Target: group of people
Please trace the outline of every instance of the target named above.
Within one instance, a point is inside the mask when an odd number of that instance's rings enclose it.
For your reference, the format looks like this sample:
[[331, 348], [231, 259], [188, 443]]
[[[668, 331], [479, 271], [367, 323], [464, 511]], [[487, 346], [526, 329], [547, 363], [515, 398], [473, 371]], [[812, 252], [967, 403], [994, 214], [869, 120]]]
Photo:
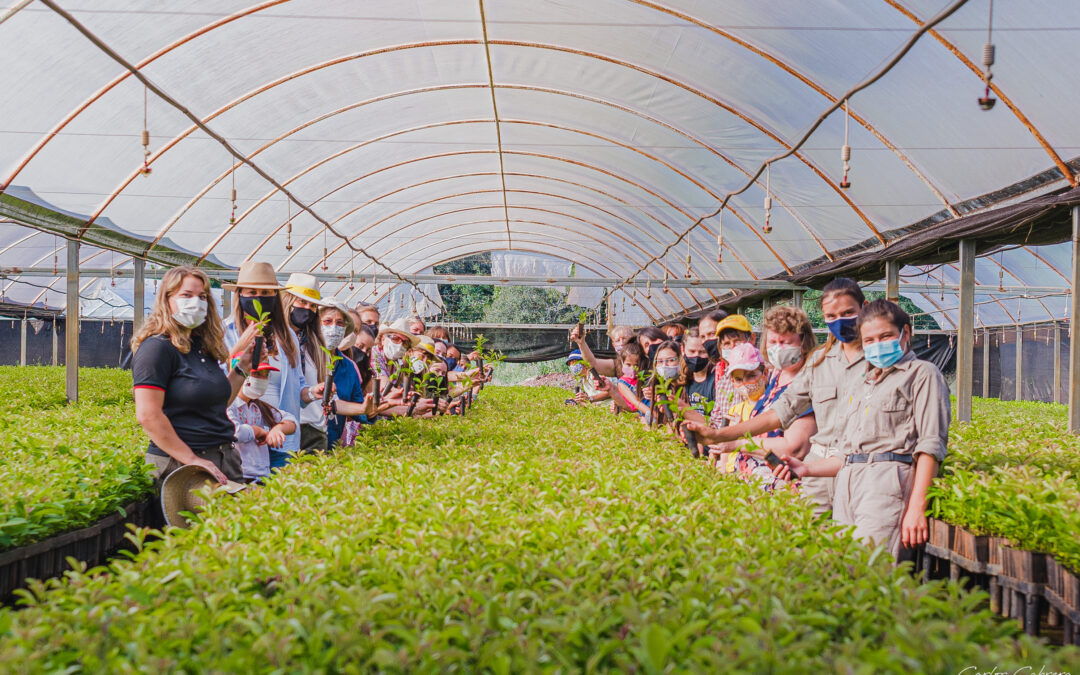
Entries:
[[381, 325], [378, 308], [364, 304], [350, 308], [336, 298], [323, 298], [314, 275], [295, 274], [281, 287], [270, 263], [250, 262], [241, 266], [236, 283], [223, 286], [234, 293], [228, 318], [220, 317], [206, 273], [191, 267], [177, 267], [165, 273], [151, 313], [131, 342], [134, 394], [137, 419], [151, 440], [146, 455], [158, 482], [183, 465], [199, 465], [220, 482], [257, 483], [284, 466], [297, 454], [353, 445], [363, 426], [391, 417], [462, 413], [491, 374], [477, 351], [464, 358], [444, 327], [427, 327], [419, 316]]
[[825, 286], [820, 305], [830, 335], [819, 347], [808, 316], [800, 307], [776, 306], [766, 312], [755, 344], [753, 328], [747, 318], [718, 310], [701, 317], [694, 328], [675, 323], [638, 329], [615, 327], [608, 333], [616, 354], [614, 359], [597, 358], [578, 326], [569, 335], [577, 347], [567, 359], [578, 382], [575, 404], [608, 402], [613, 412], [633, 414], [649, 425], [664, 425], [720, 472], [738, 475], [769, 490], [798, 490], [813, 503], [816, 515], [828, 514], [839, 523], [854, 526], [855, 537], [886, 547], [898, 562], [910, 558], [915, 548], [927, 541], [926, 494], [946, 454], [950, 407], [948, 386], [935, 364], [918, 359], [912, 350], [911, 318], [895, 303], [885, 300], [867, 301], [858, 283], [842, 277]]

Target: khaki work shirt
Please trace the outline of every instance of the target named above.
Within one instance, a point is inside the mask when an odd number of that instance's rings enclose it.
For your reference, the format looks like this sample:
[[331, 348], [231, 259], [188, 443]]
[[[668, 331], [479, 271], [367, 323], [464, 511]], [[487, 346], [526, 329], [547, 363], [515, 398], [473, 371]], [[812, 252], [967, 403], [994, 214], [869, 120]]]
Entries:
[[[929, 454], [940, 462], [945, 460], [950, 416], [949, 390], [943, 375], [934, 364], [919, 359], [909, 350], [894, 366], [884, 370], [868, 367], [863, 380], [856, 391], [854, 405], [837, 450], [831, 451], [830, 456], [867, 453]], [[880, 380], [873, 380], [880, 373]]]
[[804, 367], [771, 408], [778, 416], [782, 427], [786, 429], [796, 420], [813, 407], [818, 431], [810, 439], [810, 443], [829, 448], [836, 448], [847, 423], [853, 401], [853, 395], [862, 382], [865, 372], [865, 360], [861, 355], [855, 362], [849, 362], [840, 343], [836, 343], [826, 353], [821, 363], [815, 366], [818, 356], [816, 351], [809, 356]]

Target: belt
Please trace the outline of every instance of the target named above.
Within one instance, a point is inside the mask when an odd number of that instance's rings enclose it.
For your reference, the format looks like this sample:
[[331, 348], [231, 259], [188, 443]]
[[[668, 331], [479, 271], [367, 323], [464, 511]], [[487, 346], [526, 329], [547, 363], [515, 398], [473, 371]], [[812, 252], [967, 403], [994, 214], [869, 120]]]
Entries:
[[[226, 443], [215, 446], [196, 449], [192, 448], [193, 453], [198, 456], [201, 456], [208, 452], [215, 451], [220, 451], [224, 452], [233, 448], [233, 443]], [[147, 454], [160, 457], [171, 457], [167, 453], [156, 447], [152, 446], [147, 448]]]
[[871, 463], [889, 461], [894, 461], [909, 465], [913, 464], [913, 457], [909, 454], [903, 454], [891, 452], [868, 454], [867, 453], [847, 455], [845, 458], [845, 465], [864, 463]]

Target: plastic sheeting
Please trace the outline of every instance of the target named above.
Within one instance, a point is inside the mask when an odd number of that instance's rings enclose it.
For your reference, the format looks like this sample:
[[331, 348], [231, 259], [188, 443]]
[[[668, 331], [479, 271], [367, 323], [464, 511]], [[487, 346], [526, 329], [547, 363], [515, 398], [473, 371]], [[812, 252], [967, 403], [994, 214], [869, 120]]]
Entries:
[[[61, 0], [79, 21], [342, 232], [400, 273], [418, 272], [447, 259], [482, 251], [506, 249], [560, 257], [603, 277], [642, 273], [655, 280], [685, 273], [687, 251], [698, 278], [762, 278], [932, 216], [967, 209], [966, 202], [1054, 167], [1080, 149], [1075, 113], [1080, 104], [1068, 57], [1080, 31], [1080, 4], [1066, 0], [996, 3], [995, 21], [997, 107], [979, 111], [981, 46], [986, 34], [987, 0], [972, 0], [919, 43], [889, 75], [851, 100], [852, 188], [838, 189], [844, 115], [830, 116], [800, 153], [771, 167], [772, 234], [763, 234], [763, 184], [734, 198], [724, 216], [724, 262], [716, 263], [718, 219], [708, 221], [656, 263], [648, 261], [766, 159], [784, 148], [838, 95], [881, 63], [927, 18], [948, 4], [941, 0], [754, 2], [731, 0], [589, 0], [410, 0], [181, 1]], [[35, 2], [0, 22], [0, 183], [9, 194], [26, 188], [60, 211], [83, 215], [89, 237], [105, 228], [157, 246], [175, 248], [233, 267], [252, 257], [271, 262], [284, 274], [321, 267], [325, 242], [329, 269], [368, 278], [351, 293], [343, 283], [326, 291], [340, 297], [370, 297], [374, 265], [352, 253], [246, 166], [238, 168], [224, 150], [165, 102], [151, 95], [147, 103], [151, 175], [141, 177], [144, 87], [55, 13]], [[629, 300], [654, 317], [692, 310], [724, 293], [683, 289]], [[19, 258], [49, 260], [49, 235], [13, 243], [14, 226], [0, 226]], [[986, 309], [1003, 322], [1012, 309]], [[42, 294], [27, 290], [28, 302], [46, 302]], [[286, 222], [292, 222], [291, 250], [286, 248]], [[1048, 270], [1037, 285], [1058, 283]], [[229, 190], [236, 181], [235, 223]], [[375, 297], [390, 289], [385, 273]], [[1022, 314], [1044, 310], [1033, 300]]]

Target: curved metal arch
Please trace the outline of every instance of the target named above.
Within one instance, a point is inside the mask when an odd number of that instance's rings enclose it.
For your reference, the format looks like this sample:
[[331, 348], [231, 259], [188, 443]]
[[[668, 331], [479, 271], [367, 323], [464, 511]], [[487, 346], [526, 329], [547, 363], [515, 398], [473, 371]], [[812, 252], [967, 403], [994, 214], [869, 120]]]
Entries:
[[[537, 92], [570, 97], [619, 110], [660, 126], [687, 139], [720, 159], [748, 177], [749, 173], [730, 158], [704, 141], [683, 130], [650, 115], [605, 99], [557, 89], [522, 85], [494, 85], [499, 88]], [[308, 121], [268, 142], [249, 155], [249, 159], [287, 137], [327, 118], [371, 104], [398, 97], [435, 91], [476, 88], [487, 88], [485, 84], [456, 84], [434, 86], [401, 91], [364, 100], [321, 115]], [[226, 178], [236, 168], [235, 164], [231, 169], [221, 174], [194, 197], [160, 230], [146, 250], [147, 254], [195, 202]], [[286, 184], [349, 151], [363, 147], [371, 143], [411, 131], [431, 128], [438, 125], [432, 124], [395, 132], [364, 141], [349, 148], [333, 154], [308, 167], [288, 180]], [[131, 173], [126, 181], [110, 195], [102, 209], [139, 175], [139, 169]], [[771, 194], [793, 218], [809, 230], [804, 221], [774, 193]], [[174, 144], [170, 142], [148, 160], [151, 164]], [[265, 201], [277, 191], [272, 191], [256, 202], [255, 207]], [[832, 257], [826, 249], [826, 256]], [[709, 230], [702, 223], [703, 229]]]
[[[983, 256], [989, 259], [1003, 271], [1009, 275], [1017, 284], [1022, 285], [1027, 284], [1002, 263], [994, 260], [988, 256]], [[1042, 307], [1048, 316], [1053, 316], [1053, 314], [1041, 299], [1036, 297], [1035, 299]], [[961, 274], [958, 265], [951, 263], [950, 262], [949, 267], [957, 272], [957, 276]], [[996, 296], [990, 296], [1005, 310], [1004, 306]]]
[[[545, 192], [533, 190], [509, 189], [487, 189], [458, 193], [441, 197], [417, 204], [397, 212], [369, 226], [374, 227], [385, 221], [409, 210], [444, 200], [467, 195], [505, 193], [525, 194], [562, 199], [584, 207], [593, 209], [627, 224], [635, 231], [641, 232], [657, 243], [661, 243], [659, 239], [637, 224], [598, 206], [558, 193]], [[621, 241], [638, 249], [648, 255], [636, 242], [613, 231], [602, 228]], [[408, 224], [391, 232], [385, 236], [391, 236], [412, 226]], [[344, 245], [338, 245], [330, 252], [330, 256], [337, 253]], [[514, 205], [510, 208], [532, 208], [527, 206]], [[720, 270], [713, 265], [713, 269], [719, 274]], [[709, 291], [714, 300], [717, 298]], [[344, 264], [337, 269], [344, 269]], [[402, 245], [407, 245], [412, 242], [407, 242]], [[697, 253], [701, 255], [700, 248]]]
[[[541, 248], [556, 250], [560, 252], [556, 257], [576, 263], [580, 259], [604, 270], [612, 276], [618, 276], [618, 272], [605, 263], [585, 255], [581, 251], [562, 247], [547, 241], [537, 241], [530, 239], [523, 239], [523, 241]], [[504, 247], [483, 248], [479, 251], [469, 248], [475, 245], [475, 242], [450, 246], [445, 252], [456, 251], [463, 249], [470, 249], [466, 254], [472, 254], [478, 252], [509, 250]], [[544, 255], [554, 255], [548, 250], [540, 250], [528, 248], [516, 248], [513, 250], [536, 253]], [[505, 219], [493, 219], [479, 222], [495, 224], [504, 223]], [[427, 248], [447, 243], [450, 239], [442, 239], [428, 246]], [[659, 315], [663, 316], [662, 310], [650, 300], [650, 304]], [[399, 257], [391, 263], [398, 264], [405, 258]], [[449, 260], [462, 254], [458, 253], [451, 257], [442, 259]], [[359, 288], [349, 298], [353, 298], [359, 292]], [[416, 269], [422, 269], [428, 266], [426, 263]], [[577, 257], [571, 258], [561, 254], [568, 254]], [[536, 224], [545, 224], [532, 221], [527, 221]], [[391, 288], [400, 284], [394, 283]], [[462, 238], [467, 235], [463, 235], [456, 238]], [[502, 232], [493, 230], [493, 233]], [[441, 251], [439, 255], [445, 253]], [[595, 273], [596, 271], [588, 268]]]
[[[580, 161], [548, 154], [519, 151], [504, 151], [504, 154], [525, 156], [563, 162], [598, 172], [629, 184], [663, 202], [692, 221], [697, 219], [661, 195], [644, 186], [611, 171]], [[320, 201], [337, 191], [377, 173], [387, 170], [430, 159], [479, 154], [496, 154], [496, 150], [471, 150], [435, 154], [412, 159], [382, 168], [346, 182], [321, 197], [313, 203]], [[740, 212], [732, 207], [729, 202], [728, 208], [763, 244], [778, 261], [788, 274], [793, 272], [783, 259]], [[284, 222], [272, 230], [263, 243], [278, 232], [285, 224]], [[311, 241], [310, 237], [305, 245]], [[334, 222], [339, 222], [340, 218]]]
[[[427, 124], [396, 131], [362, 141], [327, 157], [309, 166], [289, 180], [287, 184], [339, 156], [377, 142], [416, 131], [460, 124], [496, 124], [496, 119], [456, 120]], [[575, 127], [530, 120], [498, 120], [505, 123], [542, 126], [590, 136], [632, 151], [662, 164], [667, 168], [675, 171], [711, 196], [719, 201], [721, 197], [683, 172], [676, 169], [665, 161], [634, 147], [611, 138]], [[380, 96], [324, 113], [272, 139], [248, 155], [250, 159], [287, 138], [317, 123], [352, 110], [390, 98], [390, 96]], [[707, 144], [654, 118], [602, 99], [586, 98], [589, 102], [610, 106], [648, 120], [689, 139], [747, 177], [752, 175], [726, 155]], [[236, 169], [236, 164], [231, 169], [221, 174], [206, 186], [174, 215], [158, 233], [147, 250], [148, 252], [193, 205], [232, 173]], [[758, 182], [758, 187], [772, 196], [777, 202], [815, 241], [829, 260], [835, 259], [810, 227], [777, 193], [768, 190]], [[224, 237], [254, 209], [269, 199], [277, 190], [273, 190], [258, 200], [221, 234], [219, 239]], [[139, 173], [133, 172], [125, 182], [106, 199], [102, 211]], [[540, 88], [528, 88], [528, 90], [557, 95], [574, 95], [569, 92]], [[403, 96], [415, 93], [430, 93], [432, 88], [396, 92], [393, 96]], [[437, 87], [440, 90], [455, 89], [457, 85]], [[496, 85], [500, 88], [520, 89], [524, 87]], [[464, 85], [465, 88], [476, 88], [476, 85]]]
[[926, 301], [930, 303], [943, 318], [955, 329], [957, 328], [956, 322], [949, 317], [947, 312], [926, 293], [919, 293]]
[[[1077, 187], [1080, 183], [1080, 179], [1061, 158], [1053, 147], [1013, 100], [1003, 92], [998, 84], [992, 81], [988, 84], [991, 89], [1035, 139], [1050, 157], [1055, 165], [1072, 187]], [[982, 80], [982, 70], [955, 45], [937, 30], [932, 29], [927, 32], [940, 43], [974, 74]], [[883, 1], [917, 25], [921, 25], [923, 21], [911, 10], [898, 0], [885, 0]]]
[[[130, 71], [125, 70], [71, 111], [46, 134], [38, 142], [20, 161], [12, 172], [0, 186], [0, 193], [4, 192], [32, 159], [54, 138], [79, 115], [110, 91], [132, 75]], [[135, 64], [140, 70], [181, 46], [215, 29], [244, 17], [286, 2], [291, 0], [270, 0], [221, 18], [202, 27], [163, 47]]]
[[[747, 114], [720, 100], [677, 79], [622, 60], [596, 53], [555, 45], [520, 41], [490, 40], [489, 44], [545, 49], [567, 53], [598, 60], [634, 70], [643, 74], [669, 83], [731, 113], [766, 136], [786, 150], [792, 147], [770, 129]], [[203, 123], [207, 123], [239, 104], [261, 93], [279, 85], [318, 70], [366, 57], [410, 49], [481, 44], [479, 40], [443, 40], [390, 46], [335, 58], [288, 74], [246, 93], [203, 118]], [[841, 197], [883, 244], [885, 240], [870, 220], [833, 180], [802, 153], [795, 151], [794, 156], [800, 160]], [[196, 129], [192, 126], [152, 156], [154, 160]], [[92, 214], [83, 231], [95, 220], [109, 203], [105, 202]], [[139, 172], [134, 171], [120, 190], [130, 183]], [[489, 88], [486, 83], [481, 88]]]
[[[619, 276], [618, 272], [604, 263], [584, 255], [579, 250], [567, 249], [547, 241], [537, 241], [530, 239], [522, 239], [523, 242], [539, 247], [538, 249], [533, 249], [515, 246], [515, 251], [522, 251], [550, 255], [554, 255], [548, 250], [541, 250], [546, 248], [575, 256], [571, 257], [556, 254], [557, 257], [577, 263], [579, 259], [584, 260], [614, 276]], [[503, 247], [479, 248], [473, 248], [476, 244], [468, 243], [451, 247], [439, 253], [440, 255], [454, 251], [462, 251], [442, 260], [449, 260], [464, 254], [472, 254], [480, 252], [508, 250]], [[660, 308], [650, 301], [649, 303], [659, 315], [664, 316]], [[450, 240], [444, 239], [433, 243], [428, 247], [443, 244]], [[506, 222], [500, 219], [485, 221], [493, 224]], [[391, 263], [396, 265], [404, 259], [399, 257]], [[501, 233], [501, 230], [492, 230], [492, 233]], [[685, 308], [676, 298], [676, 303]], [[511, 222], [517, 222], [513, 218]], [[429, 265], [425, 264], [421, 269]], [[595, 274], [597, 272], [590, 268]]]
[[[472, 221], [465, 223], [456, 223], [433, 230], [426, 230], [406, 241], [393, 247], [395, 249], [407, 250], [411, 253], [431, 247], [431, 245], [418, 248], [411, 248], [414, 243], [430, 238], [433, 233], [451, 231], [465, 224], [469, 225], [504, 222], [508, 219], [500, 220], [485, 219]], [[543, 221], [511, 218], [507, 222], [542, 226], [583, 235], [593, 241], [601, 242], [604, 248], [618, 250], [608, 243], [569, 227]], [[499, 208], [497, 204], [456, 210], [435, 215], [404, 225], [393, 233], [400, 232], [422, 222], [461, 212]], [[561, 212], [545, 209], [530, 209], [583, 221], [589, 222]], [[453, 237], [447, 237], [441, 241], [473, 237], [483, 233], [464, 233]], [[351, 263], [351, 258], [349, 262], [344, 262], [335, 269], [335, 273], [343, 273], [346, 265]], [[640, 264], [625, 253], [621, 257], [631, 264]], [[665, 272], [671, 272], [662, 261], [657, 261]], [[650, 272], [646, 272], [650, 278], [660, 281], [660, 277], [656, 276]], [[705, 288], [713, 300], [718, 300], [710, 289]], [[361, 273], [367, 275], [370, 264], [365, 266]], [[638, 246], [634, 245], [645, 256], [650, 255]], [[616, 258], [612, 258], [610, 262], [615, 263]], [[308, 271], [315, 271], [315, 266]]]
[[[380, 238], [380, 242], [397, 233], [435, 219], [450, 215], [495, 208], [502, 208], [500, 204], [468, 207], [431, 215], [406, 224]], [[514, 206], [515, 209], [544, 213], [570, 219], [603, 231], [609, 234], [614, 234], [610, 230], [592, 221], [557, 210], [526, 206]], [[621, 258], [636, 264], [641, 264], [625, 252], [612, 246], [609, 242], [597, 238], [583, 230], [577, 230], [552, 224], [546, 224], [550, 227], [568, 232], [573, 232], [617, 253], [622, 253]], [[615, 235], [624, 242], [640, 252], [644, 260], [651, 260], [650, 254], [634, 242]], [[657, 264], [667, 273], [678, 276], [661, 260], [656, 260]], [[434, 231], [438, 232], [461, 226], [454, 224]], [[299, 251], [301, 247], [281, 264], [286, 265]], [[430, 237], [433, 231], [428, 230], [420, 238]], [[406, 248], [408, 244], [400, 244], [395, 248]], [[315, 271], [314, 265], [309, 271]], [[516, 222], [515, 218], [510, 221]]]
[[[592, 191], [607, 198], [618, 202], [641, 213], [655, 222], [662, 228], [675, 233], [668, 225], [652, 214], [645, 210], [631, 204], [620, 197], [590, 185], [546, 175], [517, 172], [505, 172], [506, 176], [528, 178], [555, 182]], [[365, 205], [407, 190], [436, 182], [467, 177], [492, 176], [498, 176], [499, 172], [475, 172], [475, 173], [441, 176], [398, 188], [366, 202]], [[727, 250], [744, 269], [749, 276], [754, 279], [758, 278], [751, 268], [743, 261], [736, 251], [725, 242], [722, 247]], [[257, 255], [262, 248], [267, 245], [281, 228], [274, 229], [252, 252], [247, 258], [250, 259]], [[704, 224], [702, 228], [710, 236], [714, 235]]]
[[[625, 0], [628, 2], [639, 5], [695, 25], [734, 43], [771, 63], [798, 80], [831, 103], [835, 103], [839, 100], [823, 86], [785, 60], [729, 32], [691, 15], [659, 4], [650, 0]], [[849, 109], [850, 118], [865, 129], [887, 148], [897, 156], [905, 166], [927, 186], [953, 216], [960, 215], [944, 194], [922, 171], [917, 168], [901, 149], [894, 144], [865, 118]]]
[[[667, 169], [676, 173], [718, 201], [721, 197], [682, 170], [657, 157], [629, 145], [608, 137], [572, 127], [536, 121], [511, 119], [499, 121], [505, 124], [531, 125], [577, 133], [622, 147], [663, 165]], [[337, 152], [316, 162], [286, 181], [288, 184], [337, 157], [382, 140], [411, 132], [461, 124], [494, 124], [492, 118], [471, 120], [458, 120], [428, 124], [397, 131], [368, 140]], [[208, 256], [219, 243], [257, 208], [269, 200], [278, 190], [273, 189], [257, 200], [217, 236], [203, 251], [203, 257]], [[774, 193], [770, 193], [787, 213], [812, 237], [829, 260], [834, 260], [832, 254], [805, 222]], [[227, 177], [231, 171], [227, 171], [209, 185], [182, 210], [186, 212], [190, 205]], [[249, 158], [292, 134], [294, 130], [268, 143], [255, 151]], [[721, 154], [715, 153], [745, 175], [750, 175]], [[175, 217], [157, 237], [156, 241], [176, 222]], [[334, 111], [320, 117], [324, 119], [338, 113]], [[311, 205], [318, 203], [323, 198], [318, 198]], [[368, 201], [364, 206], [379, 199]], [[310, 126], [306, 124], [297, 129]]]
[[[533, 190], [507, 189], [506, 193], [528, 194], [565, 200], [584, 207], [593, 209], [627, 224], [633, 230], [643, 233], [657, 243], [661, 243], [660, 239], [653, 235], [637, 224], [598, 206], [559, 193], [545, 192]], [[350, 236], [355, 237], [359, 236], [368, 230], [402, 214], [417, 208], [449, 199], [470, 195], [502, 193], [503, 189], [485, 189], [462, 192], [446, 195], [411, 205], [387, 216], [371, 224], [361, 231]], [[618, 233], [602, 228], [621, 241], [641, 249], [634, 241]], [[406, 225], [383, 236], [391, 236], [411, 226]], [[333, 248], [329, 253], [333, 255], [342, 248], [343, 244]], [[529, 208], [531, 207], [515, 205], [511, 208]], [[287, 264], [291, 257], [285, 260], [282, 264]], [[309, 239], [302, 247], [312, 240]]]

